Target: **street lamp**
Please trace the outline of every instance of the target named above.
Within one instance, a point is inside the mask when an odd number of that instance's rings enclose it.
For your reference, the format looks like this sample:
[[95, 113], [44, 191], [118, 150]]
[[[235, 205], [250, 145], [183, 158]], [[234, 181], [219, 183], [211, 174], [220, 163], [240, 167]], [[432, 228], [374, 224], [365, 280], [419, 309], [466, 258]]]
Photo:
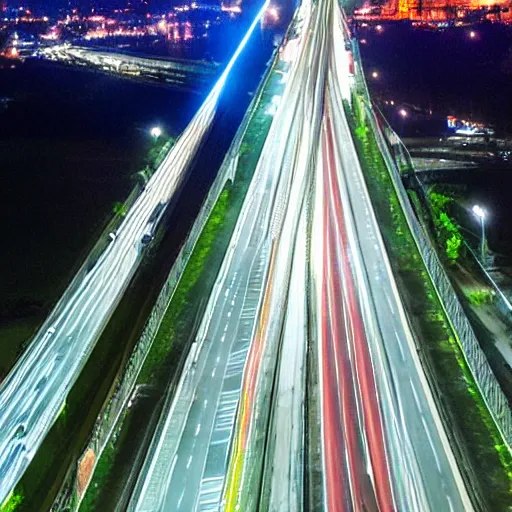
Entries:
[[276, 20], [279, 18], [279, 14], [277, 9], [274, 7], [270, 7], [268, 10], [269, 15], [275, 20]]
[[474, 205], [472, 210], [476, 217], [480, 219], [481, 225], [481, 248], [480, 246], [481, 252], [481, 257], [482, 263], [484, 263], [485, 257], [485, 221], [486, 213], [484, 209], [478, 205]]
[[153, 137], [155, 141], [162, 135], [162, 131], [160, 127], [156, 126], [152, 128], [150, 132], [151, 136]]
[[408, 112], [404, 108], [400, 108], [398, 111], [401, 121], [400, 126], [400, 135], [404, 136], [405, 126], [405, 121], [408, 116]]

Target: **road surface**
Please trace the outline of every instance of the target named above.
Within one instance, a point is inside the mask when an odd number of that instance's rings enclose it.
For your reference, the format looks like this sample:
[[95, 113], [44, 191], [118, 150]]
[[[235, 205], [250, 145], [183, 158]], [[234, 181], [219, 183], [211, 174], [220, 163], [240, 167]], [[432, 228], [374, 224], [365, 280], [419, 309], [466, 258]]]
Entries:
[[[331, 160], [337, 172], [338, 203], [334, 211], [344, 224], [340, 245], [347, 253], [345, 259], [351, 266], [344, 273], [348, 283], [353, 282], [358, 305], [350, 316], [351, 324], [356, 326], [359, 318], [363, 318], [364, 334], [360, 332], [354, 351], [356, 374], [360, 376], [360, 391], [365, 420], [369, 417], [368, 407], [378, 407], [382, 426], [382, 434], [372, 442], [369, 435], [367, 443], [378, 504], [386, 511], [391, 505], [388, 491], [380, 492], [386, 481], [384, 474], [389, 473], [396, 510], [473, 510], [416, 352], [416, 347], [392, 273], [345, 116], [342, 100], [343, 92], [339, 84], [344, 72], [338, 66], [346, 66], [343, 56], [337, 57], [344, 49], [335, 37], [326, 92], [326, 132], [333, 141]], [[342, 30], [343, 24], [339, 10], [335, 9], [333, 22], [335, 30]], [[364, 347], [362, 353], [364, 365], [358, 370], [358, 344]], [[373, 378], [364, 392], [361, 377], [373, 374]], [[380, 454], [378, 446], [382, 435], [387, 452]], [[345, 294], [351, 302], [353, 298], [349, 285]], [[373, 387], [376, 391], [377, 401], [370, 393]], [[344, 80], [351, 80], [346, 70]]]
[[[302, 5], [302, 25], [282, 96], [196, 341], [199, 348], [183, 375], [175, 398], [163, 415], [129, 510], [257, 510], [260, 479], [270, 492], [262, 498], [268, 510], [299, 510], [301, 459], [297, 453], [302, 427], [302, 343], [317, 343], [319, 357], [322, 448], [324, 471], [324, 504], [328, 510], [428, 510], [467, 511], [473, 510], [422, 368], [382, 240], [345, 115], [343, 100], [350, 101], [353, 77], [346, 45], [346, 24], [337, 3], [331, 0]], [[299, 373], [294, 380], [284, 370], [289, 356]], [[311, 339], [306, 318], [314, 314], [318, 330]], [[297, 407], [290, 416], [277, 408]], [[311, 233], [306, 214], [310, 209], [313, 216]], [[268, 434], [271, 450], [264, 454]]]
[[[232, 240], [210, 299], [197, 342], [201, 347], [196, 364], [182, 376], [182, 384], [170, 409], [164, 412], [161, 422], [165, 426], [157, 431], [146, 466], [143, 470], [130, 506], [130, 510], [146, 511], [165, 510], [216, 510], [221, 498], [227, 466], [227, 460], [241, 388], [242, 375], [255, 327], [256, 317], [261, 305], [262, 295], [270, 262], [273, 229], [280, 222], [282, 209], [291, 180], [291, 168], [296, 156], [295, 147], [299, 132], [296, 125], [296, 107], [301, 97], [300, 78], [303, 71], [291, 62], [281, 102], [292, 108], [278, 108], [272, 124], [239, 217]], [[301, 38], [301, 48], [307, 38]]]

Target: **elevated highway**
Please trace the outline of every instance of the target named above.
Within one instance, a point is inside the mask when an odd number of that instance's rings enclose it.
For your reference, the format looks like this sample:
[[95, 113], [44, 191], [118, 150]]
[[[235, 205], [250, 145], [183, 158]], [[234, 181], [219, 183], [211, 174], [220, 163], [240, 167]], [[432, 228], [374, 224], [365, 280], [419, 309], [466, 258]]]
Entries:
[[[345, 116], [343, 101], [350, 101], [352, 83], [350, 56], [343, 41], [348, 38], [341, 10], [333, 0], [316, 3], [303, 2], [297, 17], [296, 57], [291, 64], [283, 93], [196, 341], [199, 348], [181, 380], [180, 388], [170, 408], [162, 412], [161, 424], [167, 426], [155, 438], [129, 510], [167, 510], [301, 510], [304, 506], [304, 460], [300, 450], [304, 440], [304, 405], [307, 400], [320, 401], [323, 489], [321, 500], [326, 510], [430, 510], [471, 511], [472, 507], [416, 351], [416, 345], [402, 305]], [[305, 390], [306, 351], [315, 349], [319, 355], [320, 395], [310, 397]]]
[[[320, 404], [322, 492], [317, 498], [319, 509], [382, 511], [406, 510], [467, 512], [474, 510], [421, 364], [366, 185], [346, 117], [344, 103], [350, 103], [354, 83], [352, 58], [344, 14], [335, 0], [305, 1], [296, 16], [290, 63], [284, 77], [285, 89], [273, 112], [273, 120], [228, 249], [177, 390], [162, 414], [128, 508], [132, 511], [259, 510], [303, 510], [305, 410], [308, 403]], [[0, 503], [8, 496], [50, 427], [104, 325], [142, 259], [144, 243], [158, 222], [153, 213], [172, 199], [212, 121], [220, 93], [229, 75], [229, 65], [199, 112], [147, 186], [110, 245], [93, 268], [79, 274], [26, 353], [0, 388]], [[56, 48], [67, 58], [91, 60], [97, 65], [121, 69], [121, 60], [100, 53]], [[315, 396], [306, 389], [307, 354], [316, 351], [320, 386]], [[248, 33], [252, 33], [267, 6], [266, 2]]]
[[153, 175], [98, 259], [88, 260], [77, 274], [26, 350], [0, 385], [0, 504], [5, 502], [28, 466], [59, 414], [64, 410], [67, 396], [93, 350], [97, 340], [143, 259], [146, 245], [150, 243], [165, 209], [179, 191], [194, 158], [210, 130], [221, 94], [232, 69], [254, 29], [254, 23], [201, 107]]
[[83, 66], [129, 77], [137, 77], [141, 79], [157, 81], [173, 86], [195, 90], [202, 89], [210, 85], [215, 77], [219, 75], [220, 67], [217, 63], [205, 61], [192, 61], [180, 59], [162, 58], [96, 49], [68, 44], [63, 44], [44, 47], [36, 53], [41, 58], [77, 66]]

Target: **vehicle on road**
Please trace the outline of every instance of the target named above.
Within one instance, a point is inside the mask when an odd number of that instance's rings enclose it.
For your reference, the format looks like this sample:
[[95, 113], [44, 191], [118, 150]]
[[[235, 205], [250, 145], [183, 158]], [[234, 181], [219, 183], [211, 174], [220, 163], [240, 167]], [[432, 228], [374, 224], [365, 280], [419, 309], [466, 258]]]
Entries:
[[21, 439], [25, 434], [25, 429], [24, 425], [19, 425], [16, 430], [13, 437], [17, 439]]
[[149, 218], [143, 235], [141, 239], [141, 245], [145, 246], [149, 244], [152, 240], [157, 226], [165, 210], [166, 204], [165, 202], [160, 202], [154, 209]]
[[159, 221], [162, 215], [165, 208], [166, 204], [165, 202], [161, 202], [157, 204], [150, 216], [148, 220], [148, 223], [155, 223]]
[[153, 235], [150, 233], [146, 233], [142, 236], [141, 240], [141, 244], [144, 246], [148, 245], [151, 241], [153, 239]]

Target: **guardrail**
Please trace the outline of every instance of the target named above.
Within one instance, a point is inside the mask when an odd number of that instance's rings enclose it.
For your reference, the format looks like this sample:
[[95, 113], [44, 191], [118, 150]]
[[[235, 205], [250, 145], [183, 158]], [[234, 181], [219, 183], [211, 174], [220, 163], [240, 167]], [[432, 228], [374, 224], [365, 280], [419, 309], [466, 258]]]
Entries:
[[[358, 45], [356, 41], [352, 40], [352, 52], [355, 65], [356, 86], [364, 100], [366, 112], [379, 147], [389, 172], [402, 209], [411, 232], [441, 303], [452, 326], [460, 341], [464, 357], [489, 411], [509, 450], [512, 451], [512, 414], [507, 399], [498, 382], [481, 347], [435, 249], [416, 216], [411, 205], [401, 178], [401, 168], [413, 169], [412, 161], [408, 152], [396, 133], [388, 126], [383, 130], [374, 110], [364, 76]], [[390, 148], [401, 145], [400, 151], [393, 155]]]

